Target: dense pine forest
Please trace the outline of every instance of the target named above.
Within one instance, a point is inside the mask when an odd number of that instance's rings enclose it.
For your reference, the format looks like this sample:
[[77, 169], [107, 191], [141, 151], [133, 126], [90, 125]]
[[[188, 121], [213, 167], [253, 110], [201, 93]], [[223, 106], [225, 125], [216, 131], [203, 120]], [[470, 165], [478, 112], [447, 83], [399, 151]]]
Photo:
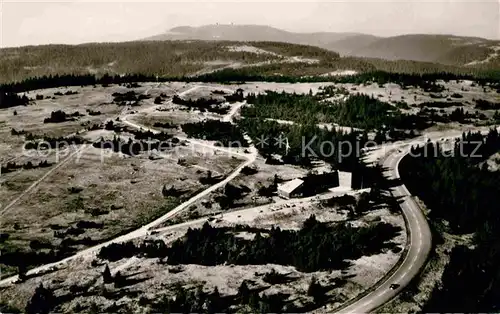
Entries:
[[12, 93], [20, 93], [33, 90], [67, 86], [84, 86], [100, 84], [106, 86], [110, 84], [128, 84], [138, 82], [163, 82], [172, 81], [229, 83], [249, 81], [280, 82], [294, 83], [299, 82], [324, 82], [361, 84], [374, 82], [379, 84], [396, 83], [403, 87], [414, 86], [422, 87], [426, 91], [434, 92], [440, 86], [436, 84], [436, 80], [463, 80], [468, 79], [477, 81], [480, 85], [489, 85], [500, 91], [499, 76], [475, 76], [468, 74], [456, 74], [448, 72], [439, 72], [428, 74], [415, 74], [393, 73], [382, 71], [369, 71], [350, 76], [338, 77], [315, 76], [311, 77], [306, 76], [262, 75], [258, 73], [258, 67], [253, 73], [251, 67], [241, 69], [227, 69], [195, 77], [146, 75], [142, 74], [110, 75], [109, 74], [99, 75], [84, 74], [78, 75], [71, 74], [30, 77], [14, 82], [3, 83], [0, 87], [0, 106], [3, 107], [27, 104], [28, 98], [17, 99]]
[[[141, 42], [110, 43], [98, 43], [78, 45], [56, 45], [34, 46], [1, 49], [0, 62], [1, 82], [17, 81], [37, 76], [64, 74], [73, 74], [78, 75], [94, 73], [103, 74], [141, 73], [150, 76], [184, 76], [205, 68], [204, 62], [230, 60], [234, 62], [253, 63], [280, 59], [279, 57], [269, 54], [258, 54], [246, 52], [235, 52], [225, 48], [235, 43], [219, 42], [188, 41]], [[291, 49], [294, 45], [286, 45], [283, 50]], [[333, 58], [339, 55], [331, 52]]]
[[330, 123], [336, 123], [346, 126], [368, 129], [380, 128], [384, 125], [390, 125], [393, 116], [391, 112], [393, 108], [390, 104], [382, 102], [370, 96], [359, 94], [349, 96], [345, 101], [339, 102], [330, 102], [320, 101], [315, 97], [311, 95], [300, 95], [267, 91], [266, 94], [251, 94], [247, 96], [247, 102], [254, 106], [242, 108], [242, 115], [251, 118], [268, 118], [282, 120], [287, 120], [305, 124]]
[[[258, 138], [263, 134], [276, 138], [280, 134], [286, 134], [294, 145], [290, 144], [291, 152], [297, 143], [297, 134], [311, 135], [311, 138], [315, 133], [323, 139], [331, 138], [334, 142], [345, 141], [345, 136], [338, 140], [338, 131], [330, 134], [325, 134], [325, 129], [321, 129], [319, 123], [332, 123], [353, 128], [351, 132], [357, 128], [365, 131], [355, 131], [351, 138], [359, 137], [359, 144], [364, 145], [367, 139], [367, 131], [376, 130], [375, 140], [378, 144], [390, 140], [400, 140], [415, 137], [418, 132], [431, 126], [440, 118], [444, 121], [449, 121], [448, 117], [430, 113], [424, 110], [416, 114], [410, 114], [402, 113], [400, 109], [370, 96], [359, 94], [347, 95], [344, 100], [330, 101], [321, 100], [327, 95], [342, 93], [342, 91], [330, 91], [326, 87], [323, 92], [313, 96], [312, 93], [300, 95], [268, 91], [264, 94], [248, 94], [247, 100], [251, 107], [243, 107], [241, 112], [246, 121], [240, 122], [248, 133]], [[261, 149], [261, 153], [277, 153], [272, 145]], [[297, 124], [283, 123], [279, 126], [272, 125], [281, 122], [272, 120], [288, 121]], [[267, 131], [272, 133], [261, 133], [255, 132], [258, 128], [262, 132]], [[319, 152], [320, 147], [316, 147], [314, 151]], [[461, 118], [465, 118], [463, 111]], [[295, 132], [289, 132], [291, 128]], [[262, 126], [255, 126], [262, 123]]]
[[[136, 255], [151, 257], [168, 257], [168, 263], [172, 265], [183, 264], [198, 264], [210, 266], [225, 264], [245, 265], [250, 264], [275, 264], [296, 266], [298, 270], [306, 272], [342, 268], [346, 266], [345, 260], [358, 258], [364, 255], [376, 254], [384, 249], [396, 249], [390, 241], [402, 230], [387, 223], [375, 223], [365, 227], [355, 228], [343, 223], [333, 224], [318, 222], [315, 217], [311, 216], [299, 231], [289, 230], [282, 230], [278, 227], [270, 229], [257, 229], [245, 226], [241, 226], [217, 228], [205, 223], [201, 229], [189, 229], [184, 237], [173, 242], [168, 249], [162, 241], [151, 243], [144, 243], [138, 246], [130, 242], [122, 244], [113, 244], [102, 249], [99, 254], [101, 258], [113, 261]], [[234, 236], [239, 231], [253, 232], [255, 236], [253, 240], [247, 240]]]
[[[451, 261], [444, 271], [442, 288], [435, 289], [423, 312], [499, 312], [500, 288], [500, 214], [498, 208], [500, 201], [499, 172], [492, 172], [480, 164], [493, 153], [500, 151], [500, 134], [494, 129], [485, 137], [478, 133], [464, 134], [451, 151], [440, 151], [439, 145], [430, 143], [424, 147], [412, 149], [412, 155], [421, 157], [405, 157], [401, 164], [401, 174], [411, 193], [420, 197], [431, 211], [430, 220], [443, 219], [449, 222], [450, 232], [456, 234], [474, 234], [474, 247], [458, 246], [451, 251]], [[482, 144], [477, 148], [477, 141]]]
[[[276, 65], [246, 67], [238, 69], [225, 69], [212, 73], [198, 76], [197, 79], [204, 82], [230, 82], [253, 81], [288, 82], [290, 83], [305, 82], [323, 82], [327, 81], [331, 82], [350, 83], [360, 84], [372, 81], [381, 84], [392, 82], [404, 86], [427, 86], [438, 79], [449, 80], [476, 80], [481, 84], [492, 83], [497, 84], [500, 77], [500, 71], [495, 71], [472, 73], [468, 71], [456, 71], [438, 70], [426, 72], [414, 71], [391, 72], [390, 70], [372, 68], [362, 71], [358, 75], [333, 77], [325, 76], [319, 76], [320, 73], [312, 73], [307, 76], [307, 72], [297, 73], [288, 73], [282, 71], [283, 65]], [[305, 70], [310, 69], [311, 65], [304, 66]], [[294, 64], [287, 65], [296, 68]]]
[[213, 141], [217, 141], [219, 145], [226, 147], [248, 147], [247, 141], [243, 138], [243, 134], [239, 128], [240, 127], [234, 125], [229, 122], [222, 122], [218, 120], [206, 120], [199, 122], [182, 124], [182, 130], [190, 137], [198, 138]]
[[[264, 157], [268, 157], [273, 154], [277, 154], [282, 155], [285, 163], [295, 164], [305, 166], [309, 165], [312, 158], [319, 158], [338, 166], [349, 168], [358, 163], [358, 157], [361, 156], [360, 150], [364, 145], [368, 139], [366, 134], [359, 139], [359, 132], [346, 133], [337, 131], [334, 129], [330, 131], [322, 129], [315, 125], [290, 125], [280, 124], [274, 121], [268, 121], [258, 118], [248, 118], [239, 120], [238, 124], [254, 141], [254, 143], [259, 151]], [[348, 151], [350, 146], [353, 150]], [[286, 137], [287, 141], [283, 142]]]
[[[216, 81], [232, 77], [236, 80], [254, 80], [263, 81], [262, 77], [268, 80], [302, 80], [321, 79], [321, 75], [338, 70], [350, 69], [363, 73], [379, 71], [404, 74], [421, 74], [450, 73], [463, 77], [500, 78], [500, 70], [493, 68], [448, 66], [439, 64], [401, 60], [395, 61], [349, 57], [340, 57], [338, 53], [316, 47], [272, 42], [252, 42], [252, 46], [265, 50], [271, 53], [255, 53], [243, 51], [235, 51], [229, 48], [247, 43], [216, 41], [145, 41], [141, 42], [109, 43], [98, 43], [73, 46], [69, 45], [50, 45], [0, 49], [0, 83], [20, 82], [35, 77], [66, 75], [116, 75], [120, 76], [135, 73], [142, 76], [175, 78], [190, 77], [194, 74], [236, 63], [246, 66], [237, 70], [228, 69], [207, 75], [206, 79], [217, 76]], [[317, 62], [285, 62], [291, 56], [317, 60]]]
[[[252, 46], [271, 52], [258, 54], [244, 51], [235, 51], [229, 48], [247, 43], [216, 41], [138, 41], [119, 43], [98, 43], [78, 45], [51, 45], [1, 49], [0, 60], [0, 83], [19, 81], [32, 77], [52, 76], [65, 74], [86, 75], [91, 73], [117, 75], [129, 73], [139, 73], [146, 76], [177, 77], [189, 76], [201, 70], [214, 69], [232, 63], [247, 65], [259, 63], [263, 64], [247, 70], [247, 74], [260, 75], [268, 77], [275, 73], [298, 78], [305, 76], [316, 76], [338, 70], [351, 69], [359, 72], [384, 71], [402, 73], [429, 73], [448, 72], [462, 75], [487, 76], [499, 76], [499, 70], [481, 67], [462, 67], [404, 60], [390, 61], [379, 59], [348, 57], [340, 57], [338, 53], [320, 48], [310, 46], [271, 42], [252, 42]], [[299, 62], [284, 62], [286, 58], [295, 56], [317, 60], [317, 63]]]
[[344, 259], [355, 259], [365, 255], [375, 254], [381, 250], [381, 245], [395, 236], [400, 231], [391, 225], [382, 223], [362, 228], [354, 228], [341, 224], [330, 227], [326, 224], [320, 223], [313, 216], [304, 222], [304, 225], [300, 231], [280, 230], [279, 227], [271, 229], [266, 237], [258, 233], [252, 241], [242, 240], [236, 238], [225, 230], [220, 228], [214, 228], [206, 223], [202, 229], [188, 230], [185, 239], [180, 239], [174, 242], [169, 250], [168, 259], [169, 264], [189, 264], [193, 263], [205, 265], [236, 264], [240, 265], [253, 264], [278, 264], [295, 266], [299, 270], [307, 272], [328, 269], [342, 268]]

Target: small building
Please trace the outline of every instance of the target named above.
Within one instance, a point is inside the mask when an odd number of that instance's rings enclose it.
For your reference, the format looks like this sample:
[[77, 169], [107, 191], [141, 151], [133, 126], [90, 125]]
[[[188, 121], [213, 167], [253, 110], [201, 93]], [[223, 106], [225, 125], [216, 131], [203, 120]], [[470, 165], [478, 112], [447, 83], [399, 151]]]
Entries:
[[338, 171], [338, 183], [335, 187], [330, 189], [331, 192], [348, 192], [353, 190], [352, 174], [353, 173], [349, 172]]
[[304, 182], [303, 180], [299, 179], [294, 179], [292, 180], [278, 185], [278, 195], [283, 198], [288, 199], [301, 196], [302, 194], [302, 189]]
[[339, 171], [339, 186], [347, 188], [352, 189], [352, 174], [351, 172], [347, 172]]

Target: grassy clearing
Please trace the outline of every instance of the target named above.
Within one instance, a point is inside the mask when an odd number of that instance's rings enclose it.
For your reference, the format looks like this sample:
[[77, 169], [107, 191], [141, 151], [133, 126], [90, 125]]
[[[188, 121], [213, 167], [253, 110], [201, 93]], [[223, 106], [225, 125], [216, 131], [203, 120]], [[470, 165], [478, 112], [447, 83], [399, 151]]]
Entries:
[[[86, 229], [77, 238], [89, 237], [96, 242], [141, 224], [168, 211], [178, 200], [165, 199], [161, 192], [163, 186], [174, 186], [188, 194], [201, 188], [196, 170], [176, 164], [175, 162], [162, 159], [153, 161], [146, 158], [124, 158], [117, 155], [105, 157], [103, 162], [100, 161], [100, 151], [92, 148], [78, 160], [74, 160], [48, 178], [30, 195], [4, 215], [2, 227], [10, 234], [12, 239], [45, 238], [51, 242], [58, 243], [53, 231], [54, 227], [65, 229], [69, 228], [79, 221], [91, 221], [98, 224], [103, 224], [102, 228]], [[15, 224], [21, 227], [17, 230], [13, 229]]]
[[[68, 266], [60, 270], [29, 279], [25, 282], [4, 290], [0, 300], [10, 302], [12, 306], [23, 308], [38, 284], [43, 282], [59, 296], [61, 301], [57, 310], [61, 312], [80, 312], [95, 308], [101, 311], [121, 310], [142, 312], [166, 295], [171, 296], [178, 285], [195, 292], [197, 286], [203, 286], [204, 293], [212, 293], [216, 286], [222, 296], [230, 299], [237, 292], [243, 281], [247, 281], [251, 291], [257, 291], [261, 296], [282, 293], [286, 295], [286, 303], [298, 307], [312, 306], [313, 298], [307, 295], [307, 290], [314, 277], [325, 290], [326, 305], [318, 311], [332, 311], [335, 307], [361, 292], [384, 274], [396, 261], [400, 253], [395, 253], [391, 250], [385, 250], [379, 254], [352, 261], [351, 266], [344, 270], [301, 272], [294, 267], [274, 264], [252, 265], [220, 265], [211, 267], [193, 264], [187, 265], [169, 265], [155, 258], [135, 258], [109, 262], [109, 268], [113, 274], [119, 270], [126, 279], [126, 285], [121, 288], [102, 283], [102, 272], [105, 263], [90, 259], [71, 262]], [[252, 227], [268, 229], [277, 225], [284, 229], [301, 227], [305, 220], [312, 214], [316, 214], [319, 221], [344, 223], [348, 214], [337, 208], [326, 208], [312, 204], [303, 207], [270, 209], [263, 212], [248, 210], [225, 214], [221, 222], [217, 223], [216, 227], [231, 227], [237, 224], [247, 224]], [[401, 216], [392, 214], [385, 209], [377, 209], [351, 222], [356, 225], [367, 226], [379, 221], [402, 227], [404, 222]], [[163, 240], [168, 244], [184, 235], [189, 227], [194, 228], [202, 227], [203, 222], [187, 226], [173, 226], [153, 238]], [[270, 284], [265, 274], [274, 271], [283, 278], [283, 282]], [[395, 245], [404, 246], [405, 239], [404, 232], [390, 241]], [[77, 287], [83, 291], [69, 297], [66, 292]], [[249, 237], [243, 232], [235, 232], [234, 237]], [[136, 244], [141, 243], [143, 239], [136, 239]]]

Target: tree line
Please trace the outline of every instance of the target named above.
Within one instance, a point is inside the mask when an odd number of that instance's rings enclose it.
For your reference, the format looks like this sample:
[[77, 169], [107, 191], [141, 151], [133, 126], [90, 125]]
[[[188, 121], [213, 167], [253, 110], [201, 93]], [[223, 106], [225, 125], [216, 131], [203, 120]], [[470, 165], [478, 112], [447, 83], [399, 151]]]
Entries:
[[15, 92], [11, 91], [4, 91], [0, 86], [0, 109], [3, 109], [18, 106], [24, 106], [28, 105], [30, 101], [28, 97], [26, 95], [20, 96], [18, 96]]
[[231, 108], [228, 106], [222, 106], [223, 101], [212, 98], [204, 99], [206, 98], [201, 98], [194, 100], [187, 100], [183, 99], [177, 95], [175, 95], [172, 100], [173, 103], [178, 105], [185, 106], [190, 109], [197, 109], [203, 112], [207, 111], [210, 112], [223, 115], [228, 113]]
[[67, 146], [74, 145], [79, 145], [88, 144], [89, 142], [82, 137], [75, 135], [69, 136], [53, 137], [45, 135], [40, 136], [31, 133], [27, 133], [25, 137], [26, 141], [24, 144], [24, 149], [52, 149], [63, 148]]
[[244, 139], [242, 131], [238, 126], [228, 122], [224, 122], [217, 120], [211, 119], [199, 122], [186, 123], [181, 126], [183, 132], [184, 132], [190, 137], [219, 142], [223, 147], [248, 147], [248, 142]]
[[281, 124], [275, 121], [270, 121], [259, 118], [245, 118], [238, 121], [238, 126], [247, 134], [252, 138], [256, 147], [263, 156], [268, 159], [272, 159], [274, 154], [282, 155], [282, 162], [292, 164], [309, 167], [313, 159], [320, 159], [332, 164], [334, 168], [353, 169], [359, 162], [359, 158], [361, 155], [361, 150], [369, 139], [365, 132], [361, 132], [355, 131], [350, 133], [336, 130], [336, 129], [329, 130], [321, 128], [314, 124], [302, 125], [297, 124], [293, 125]]
[[[259, 74], [259, 67], [250, 67], [239, 69], [226, 69], [195, 77], [179, 76], [136, 74], [129, 72], [125, 75], [111, 75], [107, 73], [101, 75], [81, 74], [63, 74], [25, 78], [14, 82], [0, 84], [0, 98], [3, 104], [12, 103], [5, 100], [17, 97], [13, 93], [20, 93], [33, 90], [69, 86], [77, 86], [123, 84], [141, 82], [166, 82], [171, 81], [194, 82], [213, 82], [222, 83], [252, 81], [275, 82], [288, 82], [292, 83], [303, 82], [324, 82], [361, 84], [374, 82], [379, 84], [394, 83], [403, 86], [418, 86], [427, 89], [437, 86], [436, 80], [473, 80], [484, 86], [488, 85], [499, 90], [500, 86], [498, 82], [499, 73], [495, 76], [476, 76], [469, 74], [456, 74], [448, 72], [437, 72], [420, 74], [414, 73], [394, 73], [386, 71], [370, 70], [350, 76], [331, 77], [325, 76], [308, 76], [264, 75]], [[15, 100], [14, 103], [25, 104], [28, 99], [21, 95], [22, 101]]]
[[33, 162], [29, 161], [23, 164], [18, 164], [15, 162], [9, 162], [5, 165], [0, 166], [0, 173], [3, 174], [16, 171], [16, 170], [23, 169], [27, 170], [39, 168], [44, 168], [52, 166], [53, 165], [45, 160], [41, 161], [37, 164], [33, 164]]
[[[210, 266], [225, 264], [245, 265], [250, 264], [276, 264], [293, 266], [302, 271], [309, 272], [341, 268], [345, 266], [345, 260], [358, 258], [362, 256], [375, 254], [384, 248], [392, 248], [392, 244], [386, 243], [400, 232], [400, 228], [384, 223], [376, 223], [365, 227], [355, 228], [343, 223], [331, 225], [317, 221], [315, 217], [311, 216], [299, 231], [289, 230], [282, 230], [278, 227], [267, 230], [254, 231], [255, 235], [254, 240], [246, 240], [233, 235], [239, 229], [231, 228], [217, 228], [205, 223], [201, 229], [189, 229], [183, 237], [173, 242], [169, 248], [161, 248], [154, 252], [145, 253], [144, 248], [138, 247], [130, 242], [126, 244], [114, 244], [102, 249], [98, 256], [106, 259], [115, 260], [140, 254], [148, 254], [155, 257], [166, 256], [168, 264], [198, 264]], [[261, 235], [266, 232], [266, 236]]]
[[431, 125], [421, 117], [423, 116], [402, 113], [398, 108], [367, 95], [359, 94], [348, 95], [345, 100], [332, 102], [323, 101], [320, 99], [326, 95], [344, 94], [342, 90], [325, 89], [320, 95], [313, 96], [312, 93], [301, 95], [268, 91], [264, 94], [249, 94], [246, 101], [253, 106], [242, 108], [242, 116], [249, 118], [256, 118], [284, 120], [305, 124], [334, 123], [344, 126], [360, 128], [367, 130], [389, 130], [393, 129], [408, 130], [421, 130]]

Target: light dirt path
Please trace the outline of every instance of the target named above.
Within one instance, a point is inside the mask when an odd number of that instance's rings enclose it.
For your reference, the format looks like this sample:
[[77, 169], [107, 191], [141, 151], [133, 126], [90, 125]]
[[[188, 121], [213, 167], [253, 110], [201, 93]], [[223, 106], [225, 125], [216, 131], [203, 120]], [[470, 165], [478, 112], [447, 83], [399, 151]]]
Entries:
[[19, 202], [21, 199], [27, 195], [34, 189], [49, 176], [57, 170], [66, 164], [74, 157], [80, 154], [90, 146], [87, 145], [83, 145], [61, 162], [58, 163], [52, 168], [48, 171], [40, 178], [31, 185], [16, 198], [13, 200], [0, 211], [0, 216], [6, 212]]
[[[99, 250], [103, 247], [113, 243], [121, 243], [147, 235], [150, 229], [156, 227], [175, 215], [184, 210], [194, 203], [217, 189], [222, 187], [233, 179], [238, 176], [243, 168], [252, 164], [257, 159], [257, 151], [252, 145], [249, 149], [250, 153], [246, 154], [233, 151], [233, 150], [215, 146], [201, 142], [195, 144], [204, 147], [210, 147], [215, 150], [219, 150], [236, 156], [245, 158], [247, 160], [243, 163], [222, 181], [206, 189], [200, 193], [181, 204], [166, 214], [152, 222], [145, 225], [136, 230], [101, 244], [88, 248], [62, 260], [34, 268], [27, 272], [27, 275], [34, 275], [43, 272], [55, 269], [73, 260], [95, 256]], [[11, 284], [17, 280], [18, 276], [16, 275], [0, 281], [0, 286]], [[126, 121], [127, 115], [120, 119], [132, 127], [147, 129], [143, 126]], [[195, 89], [200, 88], [200, 86], [195, 86], [194, 88], [183, 92], [187, 93]], [[53, 168], [52, 171], [39, 180], [41, 182], [47, 176], [55, 170]], [[228, 118], [232, 122], [232, 115]], [[156, 130], [150, 130], [153, 132], [159, 132]], [[30, 192], [25, 190], [25, 193]], [[62, 162], [59, 167], [63, 165]]]

